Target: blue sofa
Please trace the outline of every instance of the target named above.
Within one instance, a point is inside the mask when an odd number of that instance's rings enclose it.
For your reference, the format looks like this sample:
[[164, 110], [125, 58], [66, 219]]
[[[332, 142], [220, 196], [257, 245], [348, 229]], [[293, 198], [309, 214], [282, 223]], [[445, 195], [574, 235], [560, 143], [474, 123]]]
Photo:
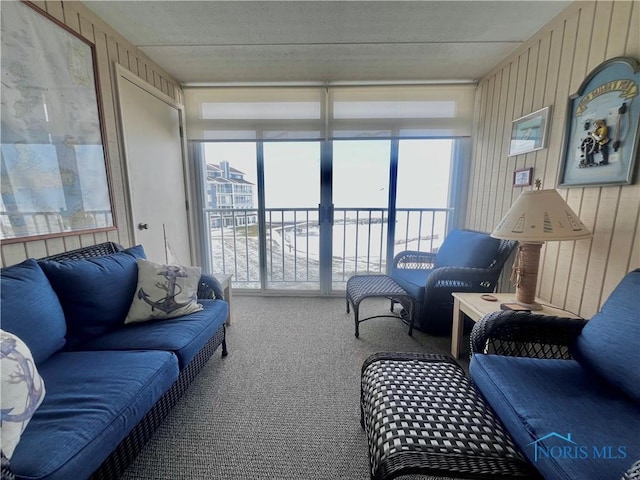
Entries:
[[[202, 275], [198, 296], [204, 310], [178, 318], [124, 325], [124, 320], [135, 293], [137, 282], [137, 259], [145, 256], [141, 246], [123, 250], [115, 244], [104, 244], [37, 261], [33, 258], [1, 270], [2, 329], [15, 334], [28, 345], [46, 388], [45, 398], [24, 431], [10, 461], [12, 471], [18, 479], [78, 480], [88, 478], [113, 478], [118, 476], [135, 456], [212, 353], [221, 345], [226, 356], [225, 325], [228, 314], [228, 304], [222, 300], [222, 291], [213, 277]], [[101, 248], [114, 252], [105, 255]]]
[[[619, 480], [640, 457], [640, 268], [627, 274], [602, 307], [601, 311], [588, 321], [544, 316], [520, 312], [501, 312], [486, 316], [473, 328], [471, 341], [473, 353], [470, 364], [470, 375], [475, 385], [500, 419], [519, 448], [545, 479]], [[640, 475], [640, 467], [635, 466], [635, 475]]]

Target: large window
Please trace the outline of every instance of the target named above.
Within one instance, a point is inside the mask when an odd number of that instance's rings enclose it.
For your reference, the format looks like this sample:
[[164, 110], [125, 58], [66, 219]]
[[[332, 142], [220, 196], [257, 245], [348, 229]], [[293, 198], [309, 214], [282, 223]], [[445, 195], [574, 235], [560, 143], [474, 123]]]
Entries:
[[[339, 291], [345, 288], [346, 282], [353, 274], [386, 273], [390, 256], [405, 249], [435, 251], [440, 246], [452, 218], [451, 188], [454, 140], [338, 140], [328, 143], [324, 157], [321, 141], [257, 142], [216, 142], [199, 144], [203, 151], [201, 169], [206, 172], [203, 193], [207, 240], [211, 271], [232, 274], [237, 288], [278, 290], [322, 290], [324, 270], [330, 290]], [[331, 173], [322, 175], [323, 168]]]
[[233, 273], [237, 288], [316, 290], [325, 293], [343, 288], [350, 275], [366, 273], [386, 273], [392, 255], [401, 249], [437, 250], [452, 220], [455, 203], [451, 194], [454, 172], [459, 172], [456, 143], [470, 134], [474, 85], [358, 87], [351, 86], [258, 88], [197, 88], [185, 90], [188, 139], [202, 150], [200, 157], [205, 183], [202, 203], [207, 210], [205, 234], [212, 237], [203, 243], [212, 249], [209, 268], [215, 272]]

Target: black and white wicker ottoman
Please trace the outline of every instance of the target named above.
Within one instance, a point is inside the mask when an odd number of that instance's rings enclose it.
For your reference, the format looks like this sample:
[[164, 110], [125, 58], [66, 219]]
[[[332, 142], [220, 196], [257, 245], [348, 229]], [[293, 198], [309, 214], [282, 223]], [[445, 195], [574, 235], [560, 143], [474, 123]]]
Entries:
[[539, 475], [517, 449], [499, 421], [471, 384], [464, 372], [453, 359], [445, 356], [413, 353], [392, 353], [375, 353], [363, 363], [361, 381], [361, 423], [367, 433], [371, 479], [390, 479], [409, 474], [430, 475], [447, 478], [480, 479], [539, 479]]
[[[413, 331], [414, 301], [413, 297], [409, 294], [389, 276], [377, 274], [379, 275], [354, 275], [348, 279], [346, 289], [346, 312], [350, 313], [350, 303], [353, 307], [355, 324], [355, 337], [359, 337], [359, 324], [363, 322], [374, 318], [387, 317], [400, 318], [396, 315], [379, 315], [368, 317], [364, 319], [359, 319], [359, 306], [362, 301], [367, 298], [378, 297], [384, 297], [406, 306], [408, 311], [409, 327], [409, 334], [411, 337]], [[393, 313], [393, 302], [391, 310]]]

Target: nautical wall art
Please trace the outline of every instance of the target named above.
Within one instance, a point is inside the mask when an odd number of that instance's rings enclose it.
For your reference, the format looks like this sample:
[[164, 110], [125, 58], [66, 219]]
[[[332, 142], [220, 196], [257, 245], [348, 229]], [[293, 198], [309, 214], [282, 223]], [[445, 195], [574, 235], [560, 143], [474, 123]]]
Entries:
[[593, 70], [586, 78], [576, 93], [569, 98], [568, 118], [563, 150], [564, 154], [558, 183], [558, 187], [629, 184], [633, 183], [634, 170], [638, 152], [640, 109], [639, 87], [640, 83], [640, 65], [634, 58], [618, 57], [604, 62]]

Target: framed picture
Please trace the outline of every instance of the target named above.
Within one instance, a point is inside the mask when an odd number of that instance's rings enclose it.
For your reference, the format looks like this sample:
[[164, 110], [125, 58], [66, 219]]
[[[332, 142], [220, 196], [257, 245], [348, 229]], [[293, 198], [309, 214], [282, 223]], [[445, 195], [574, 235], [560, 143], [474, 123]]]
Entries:
[[4, 243], [22, 241], [26, 238], [58, 236], [82, 232], [114, 229], [114, 223], [108, 177], [92, 44], [25, 2], [4, 2], [2, 6], [1, 27], [2, 71], [1, 130], [0, 238]]
[[528, 153], [546, 148], [547, 137], [550, 115], [550, 107], [546, 107], [517, 119], [513, 121], [510, 146], [509, 156], [513, 156]]
[[516, 187], [528, 186], [532, 185], [532, 181], [533, 169], [532, 167], [528, 168], [520, 169], [514, 171], [513, 178], [513, 186]]
[[639, 87], [640, 83], [639, 63], [633, 58], [617, 57], [604, 62], [594, 69], [585, 79], [575, 94], [569, 98], [568, 113], [558, 185], [560, 187], [632, 184], [638, 154], [640, 107]]

